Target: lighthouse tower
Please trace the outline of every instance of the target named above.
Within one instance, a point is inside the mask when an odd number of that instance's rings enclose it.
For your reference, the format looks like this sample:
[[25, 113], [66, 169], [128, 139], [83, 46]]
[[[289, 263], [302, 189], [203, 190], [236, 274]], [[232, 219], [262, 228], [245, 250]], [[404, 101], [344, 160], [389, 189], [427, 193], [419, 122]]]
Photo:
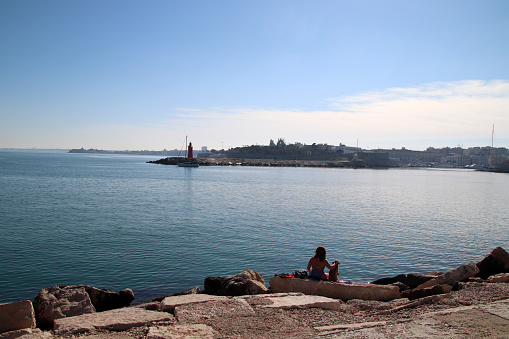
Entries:
[[188, 146], [187, 158], [192, 159], [193, 157], [193, 149], [191, 141]]

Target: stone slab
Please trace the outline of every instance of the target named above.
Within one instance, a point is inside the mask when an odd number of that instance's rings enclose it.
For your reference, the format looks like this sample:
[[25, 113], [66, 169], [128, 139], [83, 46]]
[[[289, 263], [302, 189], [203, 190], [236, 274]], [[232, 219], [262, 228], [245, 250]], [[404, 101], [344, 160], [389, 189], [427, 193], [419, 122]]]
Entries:
[[175, 321], [174, 316], [166, 312], [150, 311], [134, 307], [130, 307], [102, 312], [87, 314], [79, 316], [56, 319], [54, 325], [54, 330], [56, 335], [68, 335], [88, 332], [99, 329], [118, 331], [124, 331], [133, 327], [144, 326], [160, 321]]
[[198, 339], [202, 338], [207, 339], [212, 339], [217, 337], [217, 334], [212, 327], [204, 324], [186, 324], [184, 325], [160, 326], [155, 326], [150, 328], [147, 335], [147, 339], [166, 339], [170, 338], [175, 339]]
[[33, 308], [32, 302], [28, 300], [11, 303], [0, 304], [0, 333], [11, 331], [19, 330], [27, 328], [35, 328], [36, 325], [34, 309]]
[[344, 300], [344, 301], [354, 299], [388, 301], [400, 297], [399, 287], [390, 285], [380, 285], [361, 283], [354, 283], [350, 284], [324, 281], [314, 281], [305, 279], [291, 278], [281, 278], [277, 276], [273, 276], [269, 281], [272, 291], [276, 293], [287, 292], [300, 292], [309, 295], [315, 295]]
[[175, 316], [178, 321], [182, 323], [191, 323], [202, 322], [205, 320], [211, 320], [220, 318], [227, 319], [233, 317], [248, 317], [256, 314], [245, 298], [234, 298], [226, 299], [199, 303], [195, 303], [180, 305], [175, 308]]
[[479, 308], [484, 311], [489, 313], [506, 319], [509, 320], [509, 300], [505, 300], [501, 301], [495, 302], [485, 305], [479, 307]]
[[173, 313], [175, 308], [176, 307], [181, 305], [214, 301], [228, 300], [228, 297], [224, 296], [220, 296], [204, 294], [189, 294], [185, 295], [172, 296], [164, 298], [160, 306], [161, 311]]
[[272, 308], [290, 309], [297, 308], [319, 308], [340, 311], [344, 303], [335, 299], [330, 298], [321, 296], [309, 295], [289, 295], [285, 296], [270, 296], [263, 299], [273, 302], [268, 305], [264, 305], [261, 307]]

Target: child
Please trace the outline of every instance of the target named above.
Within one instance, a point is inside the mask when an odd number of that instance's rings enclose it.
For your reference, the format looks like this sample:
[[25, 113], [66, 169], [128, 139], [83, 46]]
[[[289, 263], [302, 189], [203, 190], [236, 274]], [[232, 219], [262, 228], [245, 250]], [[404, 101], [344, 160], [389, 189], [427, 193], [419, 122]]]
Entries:
[[[319, 246], [316, 250], [314, 255], [309, 261], [307, 269], [310, 273], [310, 277], [321, 280], [326, 280], [337, 281], [338, 277], [338, 267], [340, 263], [336, 260], [332, 262], [331, 266], [326, 259], [326, 251], [323, 246]], [[325, 266], [330, 270], [329, 274], [324, 272]]]

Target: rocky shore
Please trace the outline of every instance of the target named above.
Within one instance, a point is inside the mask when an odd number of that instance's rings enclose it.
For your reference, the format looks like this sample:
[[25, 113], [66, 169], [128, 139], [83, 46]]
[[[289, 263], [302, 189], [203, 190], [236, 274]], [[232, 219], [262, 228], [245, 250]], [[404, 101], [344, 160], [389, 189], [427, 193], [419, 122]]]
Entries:
[[[431, 338], [448, 337], [452, 338], [509, 337], [509, 254], [498, 246], [478, 263], [471, 262], [443, 273], [405, 274], [380, 279], [362, 287], [367, 289], [385, 285], [390, 290], [396, 289], [400, 292], [386, 300], [371, 300], [351, 297], [334, 298], [295, 291], [276, 294], [274, 289], [290, 288], [296, 280], [314, 285], [314, 291], [339, 288], [343, 283], [311, 281], [301, 274], [281, 274], [273, 276], [268, 289], [263, 277], [255, 271], [247, 270], [231, 277], [206, 277], [203, 291], [196, 287], [184, 292], [158, 298], [140, 305], [128, 306], [135, 297], [129, 288], [118, 293], [83, 285], [50, 287], [42, 289], [33, 302], [27, 300], [8, 304], [0, 304], [0, 338], [56, 338], [79, 337], [102, 338], [332, 338]], [[278, 280], [278, 287], [273, 283]]]
[[196, 158], [190, 159], [179, 157], [169, 157], [153, 161], [147, 161], [150, 163], [168, 165], [177, 165], [184, 162], [192, 162], [197, 164], [200, 166], [246, 166], [269, 167], [311, 167], [334, 168], [356, 168], [365, 167], [365, 162], [362, 160], [353, 160], [351, 161], [346, 159], [325, 161], [315, 160], [290, 160], [268, 159], [251, 159], [229, 158]]

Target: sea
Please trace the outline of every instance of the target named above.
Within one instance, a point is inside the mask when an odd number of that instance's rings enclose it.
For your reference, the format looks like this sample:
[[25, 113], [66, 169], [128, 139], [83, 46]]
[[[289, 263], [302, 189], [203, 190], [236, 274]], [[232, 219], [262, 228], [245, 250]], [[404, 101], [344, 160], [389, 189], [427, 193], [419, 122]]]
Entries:
[[249, 268], [261, 273], [267, 283], [274, 274], [305, 269], [317, 246], [325, 246], [328, 260], [340, 260], [340, 279], [358, 282], [367, 282], [399, 274], [446, 271], [471, 261], [479, 261], [498, 245], [509, 251], [509, 174], [483, 172], [460, 169], [352, 169], [328, 168], [212, 167], [186, 168], [146, 163], [161, 157], [105, 154], [76, 154], [61, 150], [0, 150], [0, 303], [34, 299], [42, 288], [58, 285], [84, 284], [117, 291], [130, 287], [134, 292], [137, 303], [203, 285], [205, 277], [233, 275]]

